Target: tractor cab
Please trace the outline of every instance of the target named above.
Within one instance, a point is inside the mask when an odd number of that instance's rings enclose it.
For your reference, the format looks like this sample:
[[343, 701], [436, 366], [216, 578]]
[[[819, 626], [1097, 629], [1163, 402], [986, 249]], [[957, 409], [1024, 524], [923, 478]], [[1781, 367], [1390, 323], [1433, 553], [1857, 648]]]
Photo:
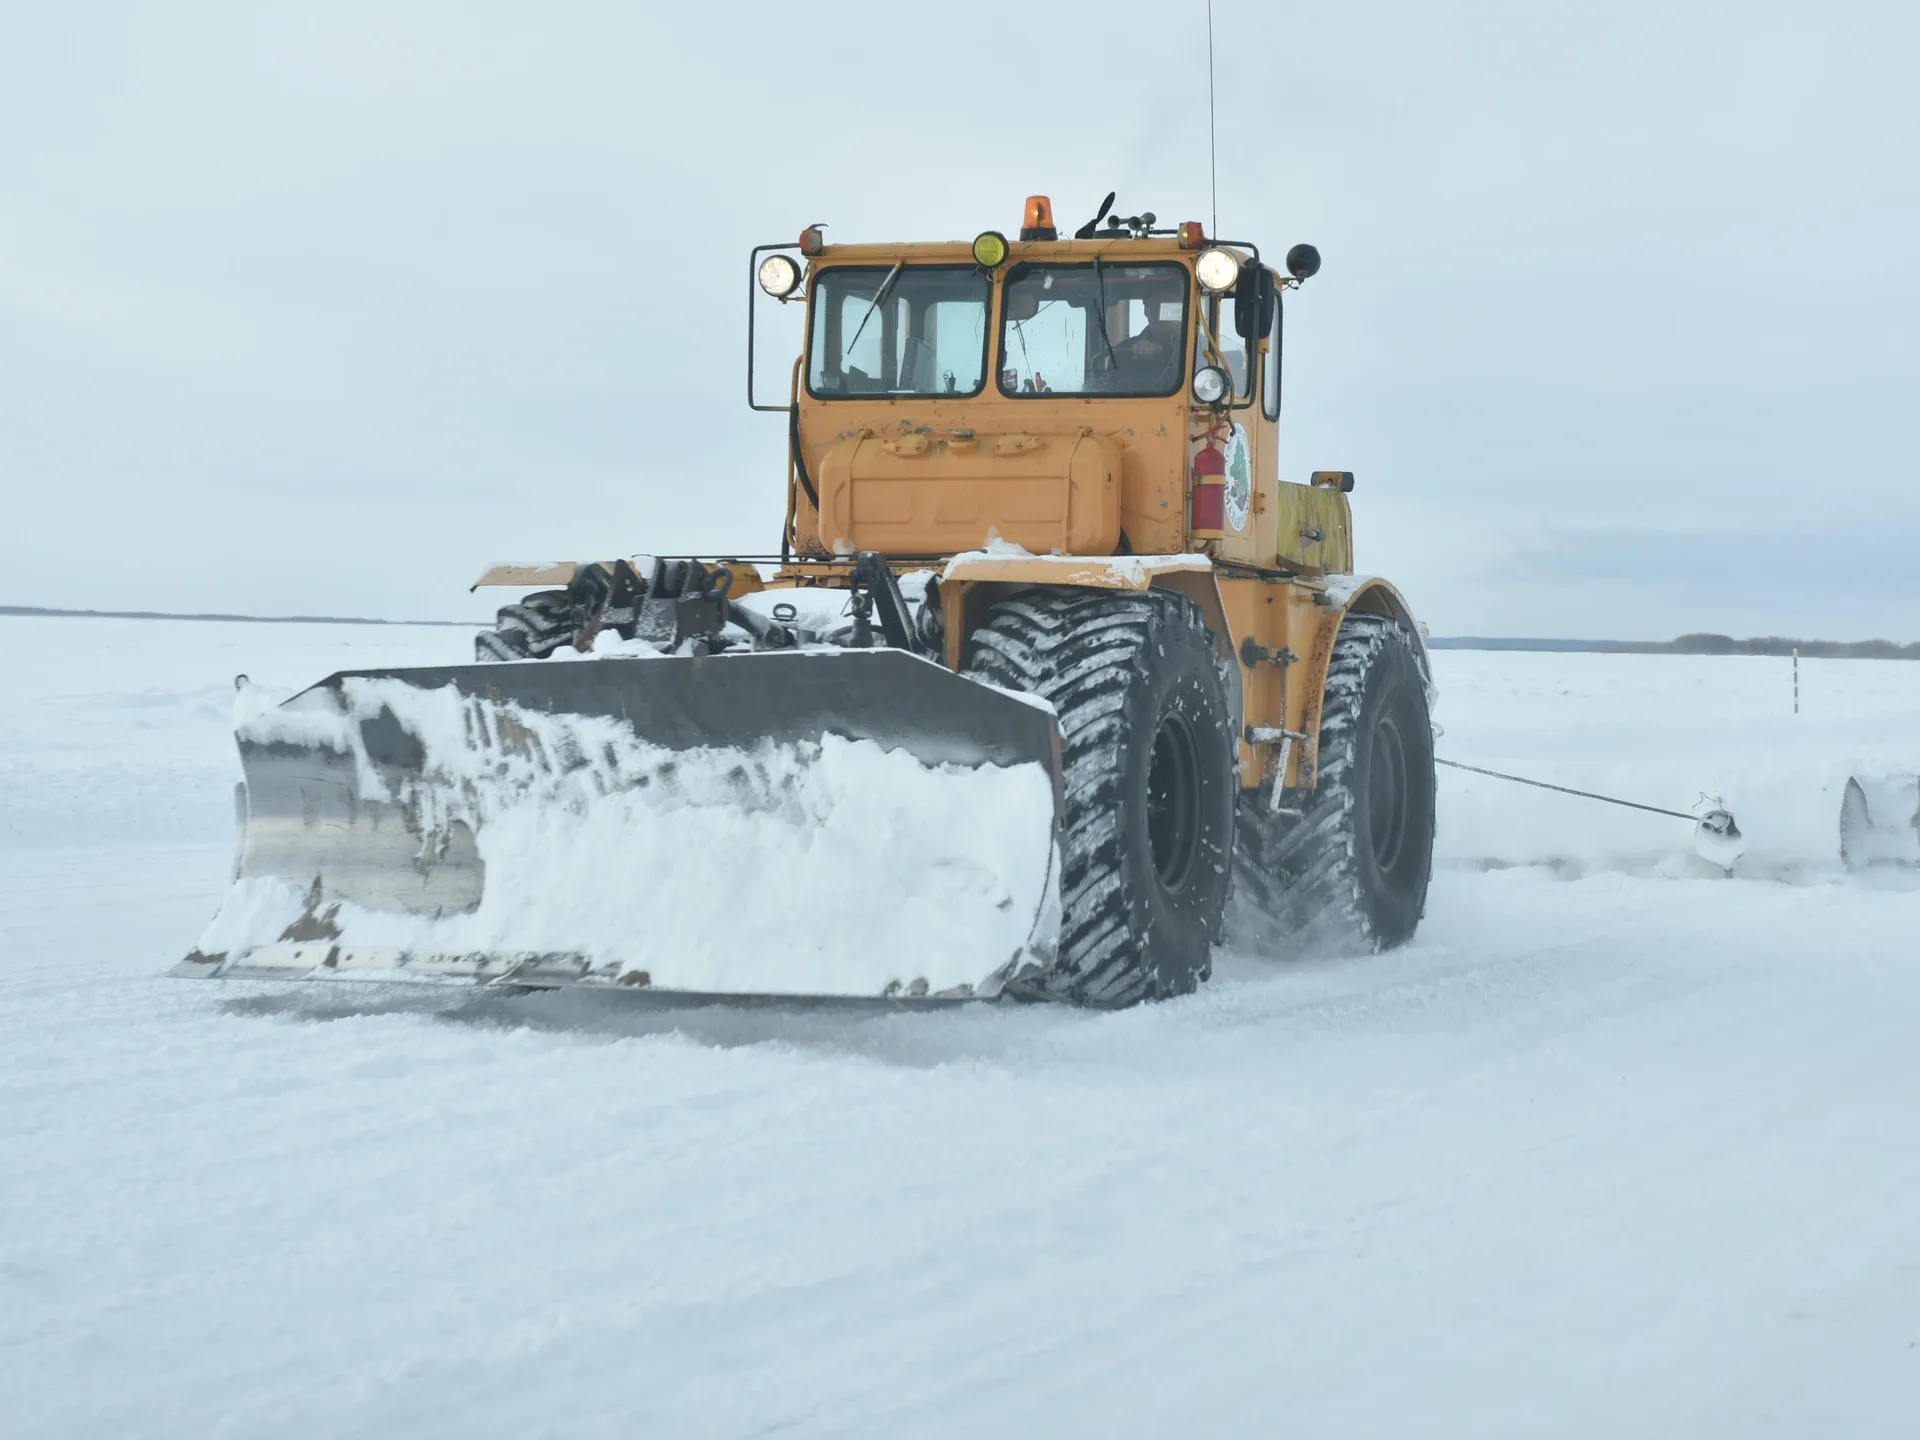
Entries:
[[1209, 240], [1198, 221], [1162, 229], [1151, 214], [1094, 220], [1062, 239], [1046, 196], [1030, 197], [1017, 241], [990, 229], [966, 244], [829, 245], [815, 226], [790, 245], [759, 246], [753, 253], [758, 287], [774, 299], [807, 306], [805, 338], [786, 406], [749, 395], [756, 409], [790, 411], [788, 552], [803, 562], [874, 550], [901, 557], [942, 557], [1002, 540], [1039, 554], [1099, 555], [1205, 552], [1219, 559], [1309, 573], [1347, 570], [1352, 562], [1347, 504], [1336, 486], [1279, 486], [1281, 294], [1318, 270], [1312, 246], [1294, 247], [1284, 277], [1263, 264], [1257, 244]]

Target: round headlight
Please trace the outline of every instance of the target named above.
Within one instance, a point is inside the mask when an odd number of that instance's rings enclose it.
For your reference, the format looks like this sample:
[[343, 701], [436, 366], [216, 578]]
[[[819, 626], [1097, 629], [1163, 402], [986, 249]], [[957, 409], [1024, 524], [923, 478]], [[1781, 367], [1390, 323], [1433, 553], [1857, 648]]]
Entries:
[[972, 244], [972, 253], [976, 262], [984, 268], [993, 269], [1005, 262], [1009, 253], [1008, 241], [1000, 232], [990, 230], [977, 236]]
[[775, 254], [767, 257], [760, 265], [758, 271], [758, 282], [763, 291], [775, 298], [784, 298], [793, 292], [800, 282], [800, 269], [791, 258], [783, 254]]
[[1201, 404], [1214, 405], [1223, 400], [1228, 394], [1230, 382], [1225, 372], [1217, 366], [1206, 366], [1196, 371], [1192, 381], [1192, 394]]
[[1238, 258], [1229, 251], [1215, 248], [1205, 251], [1199, 256], [1196, 265], [1196, 275], [1203, 288], [1212, 293], [1222, 293], [1232, 288], [1238, 280], [1240, 265]]

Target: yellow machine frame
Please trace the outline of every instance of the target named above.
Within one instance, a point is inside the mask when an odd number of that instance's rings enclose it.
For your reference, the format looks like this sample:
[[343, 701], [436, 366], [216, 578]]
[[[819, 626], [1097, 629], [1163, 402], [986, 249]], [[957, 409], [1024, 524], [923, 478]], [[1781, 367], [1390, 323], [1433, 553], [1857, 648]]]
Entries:
[[[856, 550], [883, 550], [896, 571], [940, 570], [947, 666], [959, 669], [966, 638], [990, 605], [1018, 588], [1040, 586], [1179, 591], [1201, 608], [1220, 654], [1236, 671], [1241, 709], [1240, 778], [1249, 790], [1272, 778], [1291, 788], [1316, 784], [1321, 707], [1335, 637], [1351, 609], [1387, 615], [1422, 633], [1404, 597], [1384, 579], [1354, 576], [1349, 472], [1317, 471], [1307, 485], [1279, 478], [1279, 423], [1262, 401], [1266, 366], [1280, 364], [1278, 305], [1271, 335], [1243, 341], [1250, 360], [1245, 397], [1224, 407], [1197, 402], [1185, 380], [1171, 396], [1005, 395], [995, 382], [1008, 268], [1026, 262], [1176, 263], [1193, 275], [1199, 255], [1223, 247], [1244, 267], [1259, 265], [1251, 246], [1215, 246], [1189, 224], [1177, 238], [1104, 235], [1093, 240], [1000, 241], [988, 318], [989, 368], [980, 395], [814, 397], [804, 383], [805, 352], [792, 365], [785, 551], [790, 557], [769, 580], [736, 561], [733, 594], [778, 587], [846, 587]], [[820, 275], [839, 266], [977, 265], [976, 249], [964, 243], [826, 245], [810, 230], [798, 245], [808, 273], [790, 298], [811, 308]], [[1237, 424], [1252, 477], [1245, 529], [1196, 527], [1192, 508], [1198, 452], [1219, 447]], [[1184, 374], [1220, 354], [1221, 302], [1193, 277]], [[495, 566], [477, 585], [566, 584], [576, 566]], [[993, 538], [1023, 541], [1032, 554], [982, 548]], [[1036, 495], [1063, 496], [1039, 521], [1032, 518]], [[1074, 553], [1092, 535], [1100, 553]], [[803, 469], [821, 503], [808, 500]]]

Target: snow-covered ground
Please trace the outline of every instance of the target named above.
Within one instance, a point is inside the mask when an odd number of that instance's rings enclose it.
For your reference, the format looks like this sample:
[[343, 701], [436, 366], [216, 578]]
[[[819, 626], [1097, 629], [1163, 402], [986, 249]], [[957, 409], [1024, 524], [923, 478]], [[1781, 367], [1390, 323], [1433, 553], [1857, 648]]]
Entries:
[[1852, 880], [1832, 866], [1836, 768], [1920, 761], [1920, 664], [1805, 662], [1797, 721], [1784, 661], [1442, 652], [1442, 754], [1684, 809], [1702, 788], [1720, 789], [1755, 846], [1739, 878], [1717, 879], [1689, 856], [1686, 825], [1447, 773], [1442, 779], [1442, 861], [1418, 943], [1391, 956], [1332, 962], [1231, 955], [1198, 997], [1112, 1015], [996, 1007], [927, 1014], [802, 1007], [664, 1008], [639, 996], [490, 997], [349, 987], [227, 986], [162, 978], [212, 913], [231, 862], [231, 675], [287, 690], [337, 668], [464, 659], [462, 630], [0, 618], [0, 1434], [61, 1435], [1901, 1435], [1920, 1425], [1920, 885], [1897, 873]]

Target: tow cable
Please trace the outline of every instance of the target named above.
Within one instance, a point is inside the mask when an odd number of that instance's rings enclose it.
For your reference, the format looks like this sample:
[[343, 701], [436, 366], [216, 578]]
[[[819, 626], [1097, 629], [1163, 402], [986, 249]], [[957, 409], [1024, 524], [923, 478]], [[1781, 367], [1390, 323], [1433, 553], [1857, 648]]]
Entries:
[[1745, 840], [1732, 815], [1721, 803], [1719, 797], [1702, 793], [1700, 803], [1704, 808], [1691, 813], [1651, 805], [1435, 757], [1435, 764], [1497, 779], [1687, 821], [1695, 825], [1694, 848], [1704, 858], [1730, 872], [1745, 848]]

